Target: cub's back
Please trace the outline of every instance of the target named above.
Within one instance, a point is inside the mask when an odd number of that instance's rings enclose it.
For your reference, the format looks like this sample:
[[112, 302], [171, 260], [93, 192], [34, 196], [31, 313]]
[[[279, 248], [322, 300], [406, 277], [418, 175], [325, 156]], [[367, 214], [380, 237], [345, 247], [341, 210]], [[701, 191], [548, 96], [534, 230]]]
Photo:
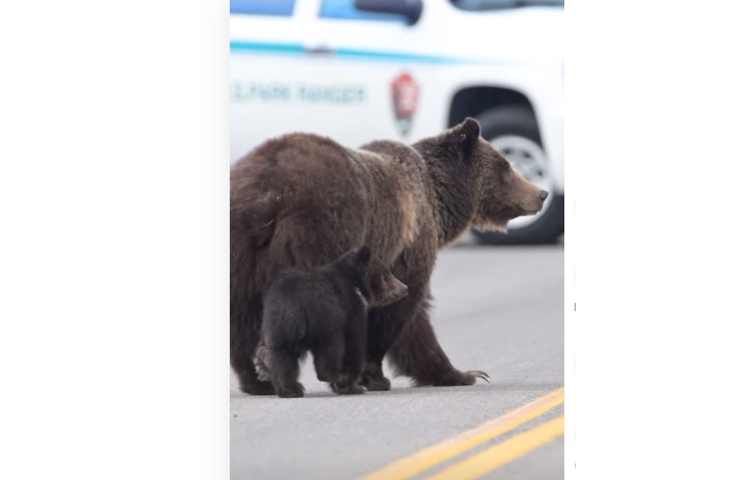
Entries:
[[333, 330], [342, 328], [346, 315], [346, 304], [331, 278], [314, 272], [287, 271], [278, 275], [266, 294], [264, 300], [263, 330], [269, 339], [284, 339], [288, 342], [297, 341], [310, 341], [328, 334]]

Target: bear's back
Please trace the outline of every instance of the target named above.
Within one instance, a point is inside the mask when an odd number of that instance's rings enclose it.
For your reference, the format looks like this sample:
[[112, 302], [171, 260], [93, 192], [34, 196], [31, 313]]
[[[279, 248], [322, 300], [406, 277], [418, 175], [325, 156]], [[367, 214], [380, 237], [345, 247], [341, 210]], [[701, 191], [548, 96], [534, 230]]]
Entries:
[[271, 139], [261, 144], [232, 166], [231, 177], [232, 197], [239, 194], [244, 188], [253, 188], [258, 185], [261, 191], [282, 191], [288, 194], [297, 194], [308, 187], [313, 188], [320, 186], [332, 189], [339, 180], [351, 177], [354, 169], [347, 149], [329, 138], [307, 133], [292, 133]]
[[350, 248], [366, 244], [374, 254], [370, 268], [372, 276], [388, 270], [396, 261], [403, 250], [422, 237], [432, 242], [435, 236], [422, 234], [424, 224], [430, 227], [434, 220], [430, 213], [423, 160], [413, 148], [398, 143], [386, 141], [374, 142], [359, 149], [347, 148], [328, 138], [306, 133], [293, 133], [266, 141], [233, 166], [231, 177], [231, 221], [232, 257], [241, 259], [232, 269], [232, 292], [247, 299], [268, 287], [277, 273], [288, 268], [308, 270], [332, 261]]

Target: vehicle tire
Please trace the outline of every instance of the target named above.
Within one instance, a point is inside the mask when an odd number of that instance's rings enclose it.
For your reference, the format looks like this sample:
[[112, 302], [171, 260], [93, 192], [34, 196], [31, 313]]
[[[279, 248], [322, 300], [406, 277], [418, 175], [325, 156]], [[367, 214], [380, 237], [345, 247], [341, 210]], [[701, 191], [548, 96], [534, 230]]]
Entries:
[[513, 166], [529, 180], [551, 193], [541, 212], [536, 215], [517, 218], [508, 223], [508, 233], [484, 232], [473, 229], [472, 233], [481, 244], [536, 244], [556, 242], [564, 231], [564, 195], [554, 190], [555, 181], [550, 172], [549, 161], [543, 149], [542, 144], [534, 114], [528, 108], [517, 106], [503, 106], [484, 112], [477, 117], [481, 127], [481, 136], [491, 142], [500, 153], [510, 160]]

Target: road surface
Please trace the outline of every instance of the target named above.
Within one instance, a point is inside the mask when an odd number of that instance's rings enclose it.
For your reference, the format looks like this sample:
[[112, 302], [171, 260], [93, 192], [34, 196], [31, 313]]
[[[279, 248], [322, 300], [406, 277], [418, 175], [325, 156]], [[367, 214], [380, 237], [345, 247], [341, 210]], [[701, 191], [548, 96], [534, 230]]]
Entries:
[[[490, 373], [493, 382], [469, 387], [411, 387], [406, 377], [392, 378], [391, 392], [371, 392], [357, 396], [335, 396], [316, 378], [310, 359], [304, 363], [301, 379], [306, 388], [306, 397], [299, 399], [248, 396], [239, 392], [233, 375], [231, 385], [231, 436], [230, 459], [232, 480], [288, 479], [352, 479], [375, 473], [374, 478], [403, 478], [403, 471], [419, 472], [412, 478], [427, 478], [439, 474], [443, 478], [559, 479], [563, 477], [563, 439], [558, 430], [563, 410], [562, 400], [551, 400], [563, 383], [563, 245], [527, 247], [484, 247], [467, 243], [441, 252], [431, 285], [435, 299], [432, 320], [440, 342], [457, 369], [482, 369]], [[477, 441], [454, 438], [460, 434], [488, 422]], [[436, 449], [430, 457], [417, 452], [429, 446]], [[457, 448], [465, 451], [443, 461], [439, 460]], [[536, 411], [541, 401], [551, 402], [552, 408]], [[535, 405], [515, 410], [534, 401]]]

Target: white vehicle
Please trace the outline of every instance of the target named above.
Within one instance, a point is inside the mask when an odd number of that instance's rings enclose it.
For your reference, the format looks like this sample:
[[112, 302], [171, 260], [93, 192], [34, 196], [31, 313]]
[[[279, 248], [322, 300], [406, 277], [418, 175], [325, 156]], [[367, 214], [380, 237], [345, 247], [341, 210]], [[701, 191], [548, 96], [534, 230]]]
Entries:
[[232, 160], [236, 160], [265, 139], [291, 131], [307, 131], [327, 135], [353, 148], [374, 139], [394, 139], [408, 143], [435, 134], [471, 115], [481, 121], [482, 135], [494, 144], [523, 175], [551, 193], [541, 214], [510, 221], [508, 234], [474, 232], [480, 240], [490, 243], [550, 242], [558, 238], [563, 230], [562, 98], [562, 0], [231, 0], [230, 32], [231, 72], [231, 138]]

